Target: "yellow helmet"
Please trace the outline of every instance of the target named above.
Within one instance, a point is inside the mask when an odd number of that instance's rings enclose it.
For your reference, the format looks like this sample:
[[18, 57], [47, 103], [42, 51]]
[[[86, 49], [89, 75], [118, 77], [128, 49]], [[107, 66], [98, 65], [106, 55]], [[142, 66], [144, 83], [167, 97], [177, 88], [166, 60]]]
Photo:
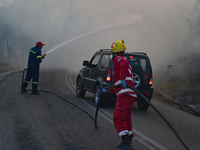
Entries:
[[112, 49], [112, 53], [117, 53], [124, 52], [126, 49], [126, 47], [124, 43], [124, 42], [123, 38], [122, 41], [120, 41], [118, 40], [113, 43], [112, 43], [111, 47]]

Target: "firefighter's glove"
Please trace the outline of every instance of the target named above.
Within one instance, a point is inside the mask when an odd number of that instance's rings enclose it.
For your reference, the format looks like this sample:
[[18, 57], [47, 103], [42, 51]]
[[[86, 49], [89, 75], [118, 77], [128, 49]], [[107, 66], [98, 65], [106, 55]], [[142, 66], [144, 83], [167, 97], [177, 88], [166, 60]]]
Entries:
[[46, 55], [45, 53], [43, 56], [42, 54], [42, 59], [44, 59]]
[[124, 88], [128, 88], [127, 87], [125, 80], [121, 80], [121, 83]]
[[102, 90], [102, 93], [106, 93], [109, 92], [106, 88], [105, 86]]

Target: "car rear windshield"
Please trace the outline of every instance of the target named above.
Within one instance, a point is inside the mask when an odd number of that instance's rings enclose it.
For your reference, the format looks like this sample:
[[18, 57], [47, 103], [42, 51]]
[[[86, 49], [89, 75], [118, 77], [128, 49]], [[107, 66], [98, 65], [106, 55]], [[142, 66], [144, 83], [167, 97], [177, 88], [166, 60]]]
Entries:
[[127, 55], [123, 56], [127, 59], [132, 67], [133, 68], [138, 69], [143, 72], [147, 72], [147, 62], [145, 57], [137, 56]]

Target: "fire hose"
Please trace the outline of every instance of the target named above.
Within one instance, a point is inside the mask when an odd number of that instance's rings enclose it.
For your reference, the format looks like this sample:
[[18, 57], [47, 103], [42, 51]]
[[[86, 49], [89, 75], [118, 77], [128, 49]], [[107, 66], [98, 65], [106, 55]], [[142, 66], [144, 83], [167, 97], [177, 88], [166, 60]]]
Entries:
[[[126, 86], [136, 92], [140, 97], [141, 95], [141, 98], [145, 100], [157, 113], [165, 122], [176, 136], [185, 148], [186, 150], [190, 150], [189, 149], [180, 136], [177, 132], [169, 122], [156, 108], [145, 96], [136, 89], [128, 85]], [[95, 116], [95, 125], [96, 129], [98, 127], [97, 124], [97, 120], [98, 112], [100, 105], [102, 97], [104, 93], [102, 92], [100, 96], [99, 101], [97, 105]], [[106, 87], [106, 91], [107, 90], [111, 88], [112, 88], [122, 87], [122, 85], [116, 85], [118, 86], [112, 85], [114, 86], [110, 86]]]

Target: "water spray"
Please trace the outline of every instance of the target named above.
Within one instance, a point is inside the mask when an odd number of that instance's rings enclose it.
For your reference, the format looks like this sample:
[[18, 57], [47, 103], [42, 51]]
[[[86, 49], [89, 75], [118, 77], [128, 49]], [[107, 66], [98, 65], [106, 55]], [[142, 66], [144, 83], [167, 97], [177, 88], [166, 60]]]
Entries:
[[[63, 46], [68, 44], [72, 42], [87, 36], [101, 32], [116, 28], [123, 26], [125, 25], [123, 24], [119, 24], [121, 25], [118, 25], [110, 27], [103, 29], [96, 30], [92, 32], [87, 33], [82, 35], [69, 40], [63, 43], [62, 43], [59, 45], [50, 50], [45, 54], [44, 53], [43, 57], [52, 52]], [[126, 25], [127, 26], [133, 26], [139, 24], [137, 23], [133, 23]]]

